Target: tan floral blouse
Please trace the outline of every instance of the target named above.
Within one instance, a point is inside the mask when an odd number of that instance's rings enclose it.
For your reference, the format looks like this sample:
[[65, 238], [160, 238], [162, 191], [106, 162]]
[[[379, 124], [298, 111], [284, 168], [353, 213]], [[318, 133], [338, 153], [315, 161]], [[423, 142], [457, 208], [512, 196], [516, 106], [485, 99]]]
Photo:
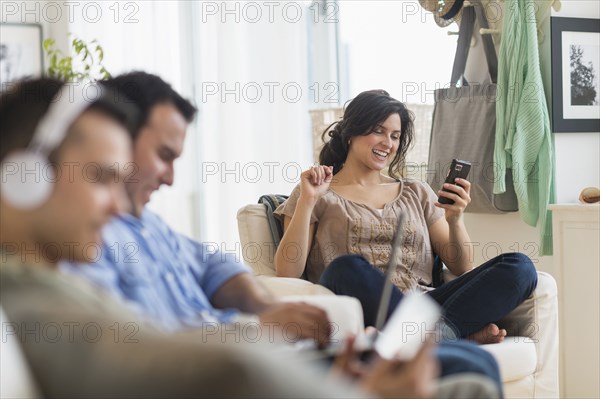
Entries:
[[[428, 228], [443, 216], [443, 211], [433, 205], [437, 197], [431, 188], [425, 183], [412, 179], [402, 179], [398, 184], [402, 185], [400, 192], [395, 199], [384, 205], [383, 210], [378, 210], [363, 204], [353, 202], [342, 197], [331, 189], [318, 201], [311, 216], [311, 223], [316, 223], [315, 234], [307, 261], [307, 276], [309, 280], [317, 283], [323, 271], [331, 261], [340, 256], [348, 254], [360, 254], [373, 265], [384, 272], [391, 253], [391, 246], [398, 217], [400, 212], [405, 212], [405, 221], [402, 227], [402, 248], [397, 253], [396, 270], [392, 280], [397, 287], [404, 291], [415, 289], [428, 290], [432, 280], [432, 272], [434, 257]], [[298, 185], [291, 194], [289, 199], [274, 211], [276, 216], [283, 220], [283, 214], [292, 218], [300, 193]], [[291, 254], [298, 253], [293, 248], [286, 252]]]

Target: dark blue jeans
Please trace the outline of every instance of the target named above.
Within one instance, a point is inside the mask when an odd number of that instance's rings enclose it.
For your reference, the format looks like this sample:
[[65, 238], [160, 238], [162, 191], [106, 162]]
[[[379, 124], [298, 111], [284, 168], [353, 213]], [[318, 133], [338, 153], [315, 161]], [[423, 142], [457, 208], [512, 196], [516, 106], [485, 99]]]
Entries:
[[[452, 329], [455, 337], [465, 338], [472, 333], [480, 330], [489, 323], [498, 321], [505, 316], [531, 295], [537, 284], [537, 273], [530, 259], [525, 255], [518, 253], [507, 253], [494, 258], [475, 269], [427, 293], [443, 307], [445, 324]], [[325, 270], [319, 282], [337, 294], [356, 297], [363, 307], [365, 326], [374, 326], [381, 293], [385, 279], [383, 274], [359, 255], [347, 255], [335, 259]], [[484, 375], [492, 379], [502, 394], [502, 385], [497, 364], [490, 354], [473, 343], [462, 340], [452, 339], [440, 343], [437, 349], [437, 356], [441, 364], [442, 376], [460, 373], [472, 372]], [[388, 318], [404, 296], [398, 288], [394, 287], [388, 314]]]
[[496, 385], [501, 398], [503, 395], [503, 387], [498, 366], [492, 355], [475, 344], [465, 340], [456, 340], [452, 341], [442, 341], [438, 346], [436, 350], [436, 356], [440, 363], [442, 377], [454, 374], [467, 373], [474, 373], [479, 374], [491, 379]]
[[[444, 313], [443, 320], [457, 338], [464, 338], [480, 330], [488, 324], [500, 320], [531, 295], [537, 284], [537, 273], [530, 259], [521, 253], [506, 253], [492, 259], [471, 271], [427, 293], [440, 304]], [[364, 312], [365, 326], [374, 326], [381, 293], [385, 279], [383, 273], [368, 263], [363, 257], [356, 255], [346, 255], [337, 258], [326, 268], [320, 279], [320, 283], [337, 294], [355, 297], [360, 301]], [[402, 292], [394, 286], [387, 318], [403, 298]]]

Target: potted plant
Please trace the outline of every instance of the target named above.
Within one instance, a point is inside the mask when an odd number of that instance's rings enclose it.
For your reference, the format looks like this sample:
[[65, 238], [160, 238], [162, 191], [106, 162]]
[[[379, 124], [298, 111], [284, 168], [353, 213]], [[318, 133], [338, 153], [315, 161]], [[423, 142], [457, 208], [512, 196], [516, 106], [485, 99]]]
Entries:
[[92, 81], [108, 79], [111, 75], [103, 64], [104, 56], [104, 50], [97, 40], [95, 39], [88, 43], [81, 39], [75, 37], [69, 42], [72, 50], [72, 55], [67, 55], [55, 47], [56, 43], [54, 39], [47, 39], [43, 41], [43, 49], [48, 60], [47, 76], [68, 82], [73, 82]]

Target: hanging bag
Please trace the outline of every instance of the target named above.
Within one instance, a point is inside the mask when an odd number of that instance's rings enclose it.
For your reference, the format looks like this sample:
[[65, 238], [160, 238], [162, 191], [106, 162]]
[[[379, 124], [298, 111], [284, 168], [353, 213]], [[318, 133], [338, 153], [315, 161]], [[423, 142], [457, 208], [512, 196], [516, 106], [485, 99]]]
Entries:
[[[488, 35], [481, 35], [487, 62], [490, 81], [482, 84], [469, 84], [464, 75], [476, 16], [481, 28], [489, 28], [483, 10], [479, 5], [465, 7], [461, 20], [459, 35], [451, 79], [451, 87], [435, 90], [435, 102], [429, 154], [428, 177], [427, 181], [434, 191], [440, 190], [453, 158], [469, 161], [472, 165], [470, 175], [468, 179], [471, 183], [471, 202], [465, 212], [482, 213], [501, 213], [518, 211], [518, 205], [512, 181], [511, 169], [507, 169], [506, 177], [506, 192], [501, 194], [493, 194], [494, 178], [495, 178], [493, 156], [494, 152], [496, 117], [496, 86], [498, 62], [492, 38]], [[462, 86], [456, 87], [461, 79]]]

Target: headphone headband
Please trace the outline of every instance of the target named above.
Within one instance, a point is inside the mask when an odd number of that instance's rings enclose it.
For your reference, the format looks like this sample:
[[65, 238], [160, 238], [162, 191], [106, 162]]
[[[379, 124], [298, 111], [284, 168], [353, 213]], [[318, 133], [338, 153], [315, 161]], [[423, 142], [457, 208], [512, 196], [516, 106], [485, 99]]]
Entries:
[[[100, 84], [92, 83], [84, 85], [80, 87], [66, 83], [59, 90], [53, 99], [48, 110], [41, 119], [36, 128], [32, 139], [27, 150], [37, 153], [41, 153], [47, 155], [59, 146], [65, 138], [69, 128], [81, 114], [84, 110], [102, 98], [103, 92], [103, 88]], [[87, 94], [90, 87], [93, 87], [97, 95], [93, 98], [89, 98]]]

